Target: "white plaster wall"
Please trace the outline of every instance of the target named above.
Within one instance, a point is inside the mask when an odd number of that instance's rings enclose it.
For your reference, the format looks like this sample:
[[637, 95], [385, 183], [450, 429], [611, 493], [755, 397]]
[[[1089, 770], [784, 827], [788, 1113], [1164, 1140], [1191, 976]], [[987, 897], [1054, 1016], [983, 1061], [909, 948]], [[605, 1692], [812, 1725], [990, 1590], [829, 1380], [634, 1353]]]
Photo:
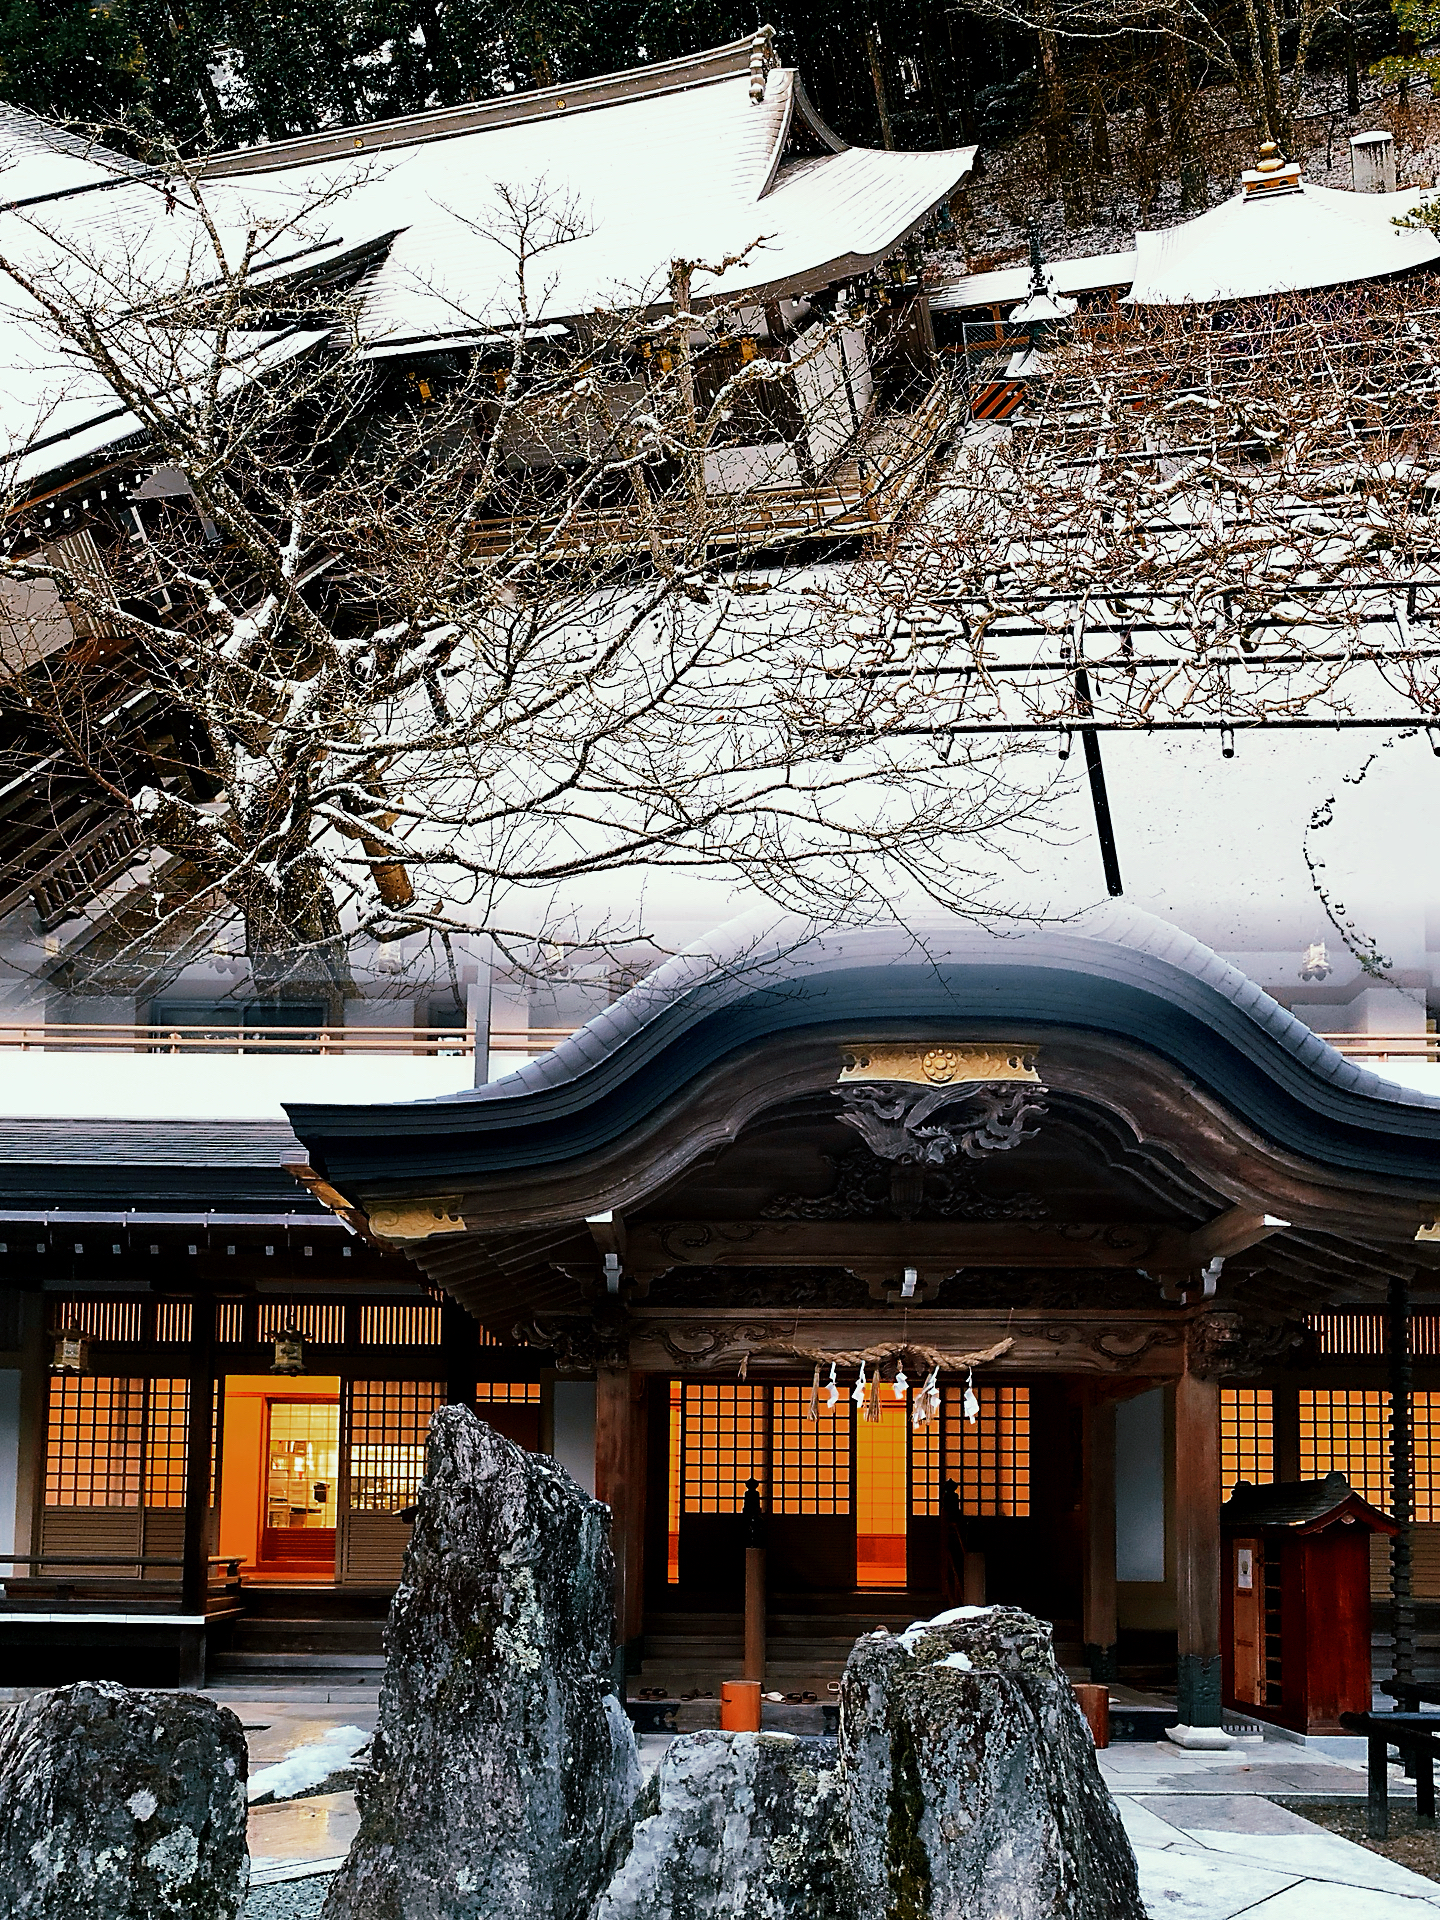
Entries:
[[1116, 1411], [1116, 1577], [1119, 1582], [1159, 1582], [1165, 1579], [1164, 1391], [1158, 1388], [1118, 1404]]
[[[14, 1552], [16, 1543], [20, 1432], [21, 1374], [18, 1369], [0, 1369], [0, 1553]], [[17, 1570], [0, 1562], [0, 1585]]]
[[7, 1051], [0, 1066], [0, 1115], [16, 1118], [188, 1119], [284, 1120], [284, 1100], [367, 1104], [432, 1098], [472, 1087], [475, 1067], [469, 1056], [156, 1054]]
[[556, 1380], [553, 1387], [554, 1458], [586, 1492], [593, 1496], [595, 1487], [595, 1385], [593, 1381]]

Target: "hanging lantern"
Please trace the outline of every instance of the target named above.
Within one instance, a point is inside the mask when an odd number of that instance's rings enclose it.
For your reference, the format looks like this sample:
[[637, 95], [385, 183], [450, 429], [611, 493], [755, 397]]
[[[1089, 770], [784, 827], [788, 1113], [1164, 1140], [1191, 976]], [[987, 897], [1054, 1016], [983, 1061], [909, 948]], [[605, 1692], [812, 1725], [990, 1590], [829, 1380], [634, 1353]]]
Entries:
[[51, 1373], [63, 1375], [83, 1375], [91, 1372], [88, 1337], [78, 1325], [72, 1322], [56, 1336], [51, 1368]]
[[273, 1337], [274, 1359], [269, 1370], [272, 1374], [294, 1376], [306, 1373], [306, 1368], [302, 1336], [291, 1322]]

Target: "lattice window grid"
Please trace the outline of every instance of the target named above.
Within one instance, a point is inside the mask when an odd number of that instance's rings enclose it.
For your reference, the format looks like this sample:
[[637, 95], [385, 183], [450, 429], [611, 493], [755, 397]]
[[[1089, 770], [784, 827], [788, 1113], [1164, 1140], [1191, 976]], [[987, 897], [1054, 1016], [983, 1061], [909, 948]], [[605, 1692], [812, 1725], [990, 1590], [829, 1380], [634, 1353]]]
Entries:
[[361, 1305], [359, 1344], [391, 1346], [440, 1345], [442, 1338], [442, 1314], [439, 1306], [431, 1304], [391, 1303]]
[[1256, 1485], [1273, 1483], [1275, 1477], [1274, 1448], [1273, 1393], [1267, 1389], [1240, 1389], [1222, 1388], [1220, 1397], [1222, 1498], [1228, 1499], [1236, 1484], [1243, 1480]]
[[973, 1426], [963, 1418], [963, 1387], [945, 1388], [945, 1473], [959, 1485], [963, 1513], [975, 1517], [1027, 1518], [1030, 1510], [1030, 1415], [1028, 1387], [977, 1386], [979, 1413]]
[[764, 1386], [685, 1383], [682, 1408], [683, 1496], [684, 1512], [731, 1514], [742, 1511], [746, 1479], [753, 1475], [764, 1490], [766, 1483], [766, 1403]]
[[297, 1329], [303, 1341], [316, 1345], [338, 1345], [344, 1343], [344, 1304], [301, 1303], [289, 1305], [271, 1302], [259, 1302], [257, 1308], [257, 1339], [261, 1342], [270, 1342], [289, 1327]]
[[848, 1401], [842, 1396], [832, 1413], [825, 1406], [822, 1392], [818, 1421], [811, 1423], [804, 1418], [811, 1390], [809, 1385], [771, 1387], [771, 1465], [769, 1511], [779, 1515], [847, 1515], [851, 1509], [851, 1426]]
[[393, 1512], [413, 1502], [418, 1494], [424, 1470], [425, 1442], [432, 1414], [445, 1402], [445, 1384], [439, 1381], [395, 1381], [357, 1380], [350, 1383], [348, 1434], [345, 1466], [351, 1510]]

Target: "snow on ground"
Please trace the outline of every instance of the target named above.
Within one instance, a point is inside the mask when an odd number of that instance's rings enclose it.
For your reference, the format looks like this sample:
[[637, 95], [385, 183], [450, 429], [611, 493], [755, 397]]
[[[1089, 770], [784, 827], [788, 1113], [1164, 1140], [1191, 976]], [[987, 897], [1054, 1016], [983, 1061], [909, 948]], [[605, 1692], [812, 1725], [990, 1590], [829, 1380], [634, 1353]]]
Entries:
[[251, 1775], [248, 1787], [248, 1799], [252, 1804], [266, 1798], [281, 1800], [292, 1798], [317, 1787], [337, 1774], [351, 1769], [356, 1757], [371, 1742], [371, 1732], [349, 1725], [329, 1729], [317, 1739], [293, 1749], [280, 1761]]

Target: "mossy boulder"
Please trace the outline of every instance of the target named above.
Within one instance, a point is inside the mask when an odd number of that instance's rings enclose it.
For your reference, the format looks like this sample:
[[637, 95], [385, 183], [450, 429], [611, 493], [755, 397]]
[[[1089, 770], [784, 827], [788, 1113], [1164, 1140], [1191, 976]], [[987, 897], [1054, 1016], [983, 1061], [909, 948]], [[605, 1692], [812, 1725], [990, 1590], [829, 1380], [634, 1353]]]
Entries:
[[432, 1421], [418, 1512], [386, 1633], [386, 1669], [371, 1773], [360, 1791], [361, 1828], [325, 1904], [326, 1920], [585, 1920], [627, 1840], [641, 1777], [631, 1726], [611, 1689], [614, 1569], [609, 1542], [609, 1514], [547, 1456], [524, 1452], [464, 1408], [442, 1408]]
[[665, 1752], [652, 1787], [654, 1808], [636, 1823], [630, 1854], [596, 1909], [595, 1920], [838, 1920], [852, 1911], [844, 1851], [845, 1828], [838, 1790], [836, 1741], [777, 1733], [700, 1732], [676, 1739]]
[[959, 1608], [896, 1634], [881, 1630], [855, 1643], [841, 1686], [840, 1772], [856, 1910], [861, 1915], [884, 1914], [887, 1920], [1144, 1920], [1133, 1853], [1097, 1764], [1091, 1737], [1065, 1674], [1056, 1665], [1049, 1626], [1014, 1608]]
[[128, 1688], [111, 1682], [80, 1682], [0, 1711], [0, 1913], [8, 1920], [234, 1920], [247, 1892], [246, 1800], [247, 1756], [243, 1730], [235, 1714], [200, 1695]]

